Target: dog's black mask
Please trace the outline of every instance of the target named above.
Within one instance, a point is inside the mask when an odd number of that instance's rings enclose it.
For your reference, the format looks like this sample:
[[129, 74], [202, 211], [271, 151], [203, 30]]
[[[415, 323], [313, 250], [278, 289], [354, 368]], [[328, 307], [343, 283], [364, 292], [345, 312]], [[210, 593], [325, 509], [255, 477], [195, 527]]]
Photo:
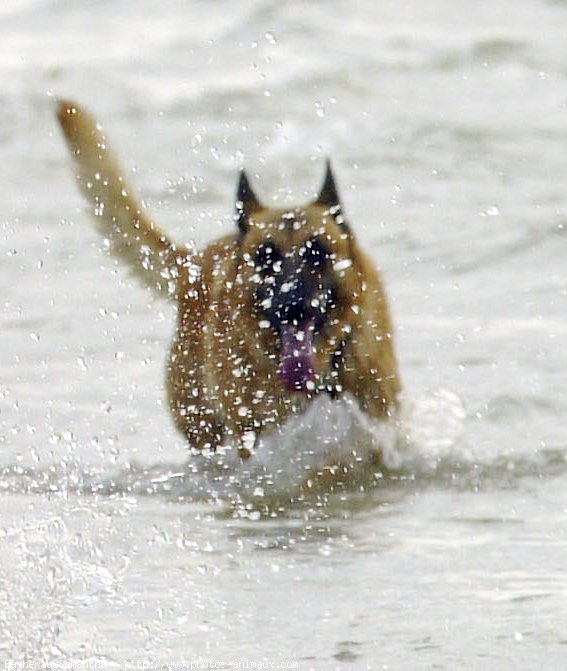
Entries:
[[306, 241], [302, 247], [284, 252], [271, 242], [267, 242], [258, 249], [253, 260], [257, 279], [259, 283], [255, 293], [255, 299], [258, 311], [279, 334], [284, 326], [309, 326], [315, 334], [322, 331], [332, 309], [336, 304], [336, 288], [329, 280], [328, 266], [332, 263], [331, 255], [322, 242], [316, 239]]

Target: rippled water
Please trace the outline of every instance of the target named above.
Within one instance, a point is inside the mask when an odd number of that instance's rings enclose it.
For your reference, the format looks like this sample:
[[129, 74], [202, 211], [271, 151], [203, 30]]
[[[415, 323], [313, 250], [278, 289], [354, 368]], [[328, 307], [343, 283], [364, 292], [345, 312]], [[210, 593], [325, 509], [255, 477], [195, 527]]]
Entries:
[[[567, 3], [547, 0], [352, 2], [132, 2], [71, 3], [60, 0], [5, 0], [0, 9], [0, 149], [1, 234], [0, 483], [3, 510], [0, 526], [0, 651], [6, 660], [88, 661], [121, 666], [134, 659], [144, 668], [195, 660], [297, 662], [300, 669], [556, 669], [567, 665], [566, 599], [567, 357], [566, 185], [567, 167]], [[104, 246], [84, 215], [52, 109], [56, 95], [74, 97], [98, 114], [159, 222], [178, 239], [205, 242], [230, 228], [237, 167], [246, 164], [265, 200], [304, 201], [319, 187], [324, 157], [330, 154], [355, 231], [383, 269], [391, 297], [405, 397], [400, 425], [375, 429], [348, 404], [322, 408], [287, 427], [251, 465], [190, 458], [164, 406], [163, 364], [175, 317], [172, 308], [155, 300], [99, 249]], [[344, 485], [300, 487], [303, 470], [316, 467], [330, 449], [350, 456], [353, 467]], [[388, 446], [388, 468], [379, 470], [369, 455], [374, 442]]]

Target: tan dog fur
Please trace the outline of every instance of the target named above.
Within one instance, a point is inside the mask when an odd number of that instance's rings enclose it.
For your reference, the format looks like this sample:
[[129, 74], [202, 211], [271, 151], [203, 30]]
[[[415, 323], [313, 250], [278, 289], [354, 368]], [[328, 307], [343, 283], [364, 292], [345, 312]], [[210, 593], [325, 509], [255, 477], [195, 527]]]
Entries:
[[[104, 236], [110, 240], [112, 251], [127, 261], [146, 284], [177, 302], [178, 320], [167, 369], [168, 400], [175, 423], [195, 449], [213, 448], [227, 442], [239, 444], [247, 435], [258, 436], [264, 431], [281, 425], [290, 412], [301, 411], [318, 393], [351, 394], [366, 414], [383, 419], [396, 411], [400, 386], [392, 340], [392, 328], [385, 294], [380, 275], [367, 255], [363, 253], [342, 215], [330, 168], [319, 198], [304, 207], [277, 209], [261, 206], [242, 172], [237, 204], [240, 229], [211, 244], [196, 255], [176, 246], [156, 227], [133, 192], [94, 118], [73, 102], [60, 101], [57, 115], [75, 161], [78, 184], [93, 208], [95, 219]], [[254, 291], [260, 281], [254, 259], [258, 249], [269, 240], [301, 272], [305, 250], [314, 239], [322, 240], [330, 260], [310, 271], [320, 285], [332, 286], [335, 293], [322, 329], [313, 335], [313, 379], [301, 392], [287, 389], [278, 373], [282, 345], [277, 330], [271, 329], [259, 310]]]

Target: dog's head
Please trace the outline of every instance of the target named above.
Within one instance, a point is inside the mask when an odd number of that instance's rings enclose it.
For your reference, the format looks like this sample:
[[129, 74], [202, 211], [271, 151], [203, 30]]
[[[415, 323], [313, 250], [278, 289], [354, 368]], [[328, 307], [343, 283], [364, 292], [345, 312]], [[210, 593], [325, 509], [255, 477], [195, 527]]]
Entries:
[[326, 174], [320, 193], [314, 201], [303, 207], [287, 208], [269, 208], [262, 205], [254, 193], [244, 172], [240, 174], [235, 215], [238, 229], [241, 270], [239, 277], [247, 301], [269, 355], [276, 359], [278, 375], [285, 388], [291, 392], [312, 393], [322, 387], [331, 384], [338, 356], [351, 331], [357, 310], [356, 302], [360, 283], [355, 261], [350, 229], [344, 217], [331, 167], [327, 162]]

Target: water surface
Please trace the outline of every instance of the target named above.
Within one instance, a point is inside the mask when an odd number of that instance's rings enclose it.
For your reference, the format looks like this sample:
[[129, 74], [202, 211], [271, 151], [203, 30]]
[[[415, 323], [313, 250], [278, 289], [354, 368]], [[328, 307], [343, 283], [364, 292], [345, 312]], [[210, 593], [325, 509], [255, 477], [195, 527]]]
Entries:
[[[0, 652], [9, 660], [96, 660], [121, 667], [128, 659], [148, 664], [197, 660], [297, 662], [300, 669], [555, 669], [567, 664], [567, 637], [563, 626], [566, 591], [567, 363], [566, 195], [567, 159], [567, 4], [546, 0], [477, 2], [272, 2], [132, 2], [72, 3], [54, 0], [5, 1], [0, 9], [0, 71], [1, 223], [0, 480], [3, 508], [0, 526]], [[163, 369], [175, 311], [147, 293], [101, 250], [104, 245], [85, 216], [54, 116], [55, 97], [72, 96], [98, 114], [156, 218], [177, 239], [203, 243], [230, 229], [237, 169], [246, 164], [263, 199], [298, 203], [318, 191], [325, 156], [331, 155], [349, 217], [362, 242], [381, 266], [390, 292], [405, 397], [403, 419], [387, 470], [365, 467], [344, 486], [289, 495], [289, 468], [268, 484], [191, 461], [169, 418], [164, 400]], [[293, 463], [331, 439], [344, 449], [354, 415], [343, 407], [326, 433], [307, 420], [304, 439], [297, 426], [274, 447], [278, 463]], [[359, 450], [381, 436], [366, 429], [356, 439]]]

